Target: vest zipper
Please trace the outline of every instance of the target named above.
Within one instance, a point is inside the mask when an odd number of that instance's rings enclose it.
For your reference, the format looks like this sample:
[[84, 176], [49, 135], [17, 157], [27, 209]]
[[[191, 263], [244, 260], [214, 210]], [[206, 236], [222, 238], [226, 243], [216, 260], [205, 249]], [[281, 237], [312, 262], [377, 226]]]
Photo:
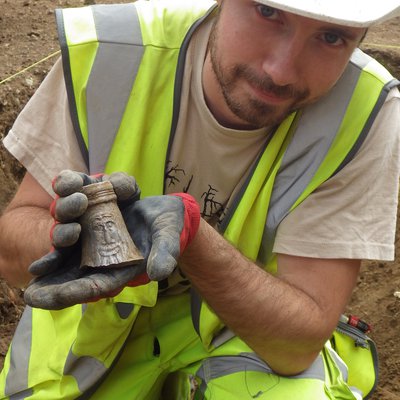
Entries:
[[339, 321], [335, 331], [337, 331], [353, 339], [356, 347], [366, 348], [367, 349], [369, 348], [368, 337], [367, 335], [358, 329], [341, 321]]

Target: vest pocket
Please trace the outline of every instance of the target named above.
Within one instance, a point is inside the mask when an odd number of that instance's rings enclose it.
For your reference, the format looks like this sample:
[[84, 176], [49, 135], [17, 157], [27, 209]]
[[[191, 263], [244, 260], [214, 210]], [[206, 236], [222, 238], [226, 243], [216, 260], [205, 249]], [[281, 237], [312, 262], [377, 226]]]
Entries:
[[339, 321], [337, 328], [333, 334], [331, 341], [332, 347], [346, 364], [348, 368], [348, 377], [347, 381], [349, 386], [358, 388], [362, 393], [362, 398], [367, 399], [375, 389], [377, 384], [379, 367], [376, 345], [370, 337], [360, 330], [343, 322]]

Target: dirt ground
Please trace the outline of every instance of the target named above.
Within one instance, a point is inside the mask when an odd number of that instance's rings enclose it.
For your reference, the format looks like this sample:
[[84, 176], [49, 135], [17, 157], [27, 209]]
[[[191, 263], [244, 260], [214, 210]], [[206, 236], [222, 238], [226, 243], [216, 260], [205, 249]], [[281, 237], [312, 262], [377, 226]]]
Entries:
[[[57, 57], [58, 46], [53, 12], [55, 8], [80, 6], [95, 2], [84, 0], [0, 0], [0, 140], [6, 135], [18, 113], [42, 80]], [[370, 322], [374, 328], [371, 335], [377, 344], [380, 357], [380, 378], [377, 390], [372, 398], [374, 400], [400, 400], [400, 342], [399, 338], [400, 320], [400, 298], [395, 296], [395, 292], [400, 291], [400, 237], [396, 241], [397, 254], [395, 262], [364, 262], [362, 273], [349, 306], [349, 311]], [[400, 18], [370, 30], [362, 47], [386, 65], [394, 75], [400, 78]], [[0, 369], [2, 368], [4, 357], [16, 325], [23, 309], [20, 291], [10, 287], [0, 279]], [[11, 198], [24, 172], [23, 168], [0, 146], [0, 212]], [[115, 3], [116, 1], [105, 0], [101, 3]]]

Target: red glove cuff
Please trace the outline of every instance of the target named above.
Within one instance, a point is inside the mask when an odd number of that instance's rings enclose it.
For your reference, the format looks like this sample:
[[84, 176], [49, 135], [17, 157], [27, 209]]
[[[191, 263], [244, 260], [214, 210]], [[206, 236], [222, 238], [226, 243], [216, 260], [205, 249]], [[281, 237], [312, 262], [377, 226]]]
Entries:
[[184, 204], [184, 225], [180, 237], [180, 250], [181, 254], [194, 238], [198, 230], [200, 222], [200, 207], [194, 197], [186, 193], [174, 193], [170, 195], [176, 196], [181, 198]]
[[49, 210], [50, 214], [53, 218], [55, 221], [55, 212], [56, 204], [57, 200], [61, 197], [57, 195], [56, 195], [54, 199], [52, 201], [50, 205]]
[[52, 245], [51, 246], [50, 252], [52, 252], [56, 249], [55, 248], [53, 244], [53, 232], [55, 228], [58, 223], [56, 220], [54, 220], [52, 225], [50, 229], [49, 235], [50, 237], [50, 241]]
[[144, 285], [150, 282], [147, 272], [143, 272], [143, 273], [134, 278], [133, 280], [128, 282], [126, 285], [126, 286], [133, 287]]

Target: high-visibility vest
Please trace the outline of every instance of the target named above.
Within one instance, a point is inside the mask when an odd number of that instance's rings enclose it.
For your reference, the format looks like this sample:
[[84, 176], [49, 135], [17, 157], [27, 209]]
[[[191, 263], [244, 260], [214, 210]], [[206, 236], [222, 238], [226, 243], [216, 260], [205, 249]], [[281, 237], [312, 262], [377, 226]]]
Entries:
[[[121, 171], [135, 176], [144, 196], [164, 193], [165, 167], [179, 117], [180, 96], [186, 53], [191, 36], [198, 26], [215, 12], [215, 3], [209, 0], [197, 1], [179, 0], [172, 2], [139, 1], [131, 4], [103, 5], [74, 9], [56, 10], [71, 116], [82, 152], [91, 173]], [[330, 93], [317, 103], [287, 117], [274, 132], [221, 225], [222, 234], [246, 256], [264, 265], [268, 271], [274, 272], [276, 267], [271, 251], [276, 229], [282, 219], [319, 186], [347, 164], [358, 151], [390, 89], [398, 83], [384, 67], [357, 49], [342, 76]], [[157, 284], [152, 282], [142, 287], [125, 289], [115, 298], [82, 307], [77, 305], [61, 311], [44, 311], [27, 307], [5, 363], [6, 394], [28, 389], [36, 379], [33, 360], [41, 359], [47, 354], [46, 343], [39, 331], [54, 335], [60, 332], [57, 348], [52, 350], [56, 370], [68, 371], [78, 354], [96, 354], [96, 361], [106, 369], [110, 367], [122, 347], [139, 307], [123, 310], [127, 304], [154, 306], [157, 296]], [[199, 301], [193, 311], [194, 326], [205, 345], [214, 348], [224, 326], [206, 303]], [[99, 342], [93, 342], [88, 322], [81, 323], [89, 314], [93, 323], [106, 317], [113, 322], [101, 339], [101, 346], [109, 348], [107, 352], [98, 352]], [[31, 344], [26, 357], [26, 375], [17, 377], [13, 365], [13, 357], [21, 362], [21, 349], [27, 343]], [[63, 385], [72, 385], [70, 376], [55, 377]], [[91, 373], [100, 375], [105, 372], [97, 366]], [[121, 318], [115, 315], [116, 306]], [[372, 388], [365, 387], [364, 394]]]

